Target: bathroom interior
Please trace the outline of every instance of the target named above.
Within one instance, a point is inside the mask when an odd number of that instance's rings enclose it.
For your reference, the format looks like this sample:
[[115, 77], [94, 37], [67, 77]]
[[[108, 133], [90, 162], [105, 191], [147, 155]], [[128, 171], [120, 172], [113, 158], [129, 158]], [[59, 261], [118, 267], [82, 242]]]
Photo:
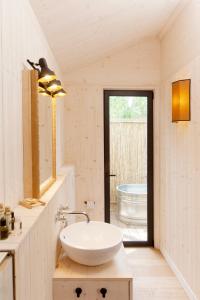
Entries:
[[0, 0], [0, 300], [71, 300], [75, 299], [96, 300], [104, 299], [113, 300], [173, 300], [200, 299], [200, 203], [199, 199], [200, 187], [200, 117], [200, 0], [61, 0], [56, 3], [52, 0]]

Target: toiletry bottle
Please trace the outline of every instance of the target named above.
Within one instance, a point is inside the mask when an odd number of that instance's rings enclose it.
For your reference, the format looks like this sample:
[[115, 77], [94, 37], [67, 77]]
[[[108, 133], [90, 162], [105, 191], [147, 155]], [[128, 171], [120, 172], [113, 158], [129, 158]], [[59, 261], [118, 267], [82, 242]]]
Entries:
[[13, 231], [14, 235], [20, 235], [22, 232], [22, 222], [20, 217], [16, 216], [15, 217], [15, 222], [14, 233]]
[[5, 212], [6, 224], [8, 228], [9, 232], [11, 232], [11, 211], [10, 207], [5, 207]]
[[6, 224], [6, 220], [4, 216], [2, 219], [1, 217], [0, 224], [0, 239], [3, 240], [8, 238], [8, 234], [9, 234], [7, 225]]
[[11, 231], [14, 231], [15, 227], [15, 218], [13, 210], [11, 213]]
[[0, 205], [0, 221], [2, 217], [3, 219], [4, 215], [4, 206], [1, 202]]

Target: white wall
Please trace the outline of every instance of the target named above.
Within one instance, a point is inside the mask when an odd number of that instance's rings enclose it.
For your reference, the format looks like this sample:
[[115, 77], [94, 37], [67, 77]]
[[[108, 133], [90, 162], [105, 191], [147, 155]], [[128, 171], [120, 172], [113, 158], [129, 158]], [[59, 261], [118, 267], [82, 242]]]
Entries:
[[[49, 64], [50, 68], [54, 69], [60, 76], [60, 72], [55, 60], [28, 1], [24, 0], [14, 0], [10, 1], [2, 0], [0, 2], [0, 83], [0, 202], [6, 201], [6, 204], [14, 207], [23, 196], [23, 161], [22, 120], [22, 71], [25, 66], [29, 67], [26, 62], [27, 58], [36, 62], [41, 57], [45, 57]], [[62, 138], [63, 102], [58, 101], [58, 137], [57, 141], [58, 157], [58, 166], [62, 165], [62, 147], [61, 149]]]
[[[174, 269], [182, 282], [186, 287], [191, 299], [200, 299], [200, 287], [199, 283], [200, 277], [200, 202], [199, 198], [200, 192], [200, 114], [200, 38], [200, 0], [192, 0], [180, 14], [167, 32], [163, 37], [161, 41], [161, 55], [162, 77], [161, 96], [162, 102], [161, 106], [160, 151], [160, 176], [161, 188], [160, 195], [161, 205], [160, 210], [161, 236], [161, 249], [171, 265]], [[171, 83], [177, 79], [191, 78], [191, 122], [171, 123]]]
[[[158, 110], [159, 94], [160, 72], [160, 47], [158, 39], [150, 38], [142, 41], [134, 46], [127, 49], [117, 54], [113, 55], [86, 67], [65, 75], [65, 83], [68, 87], [68, 97], [65, 106], [65, 163], [70, 163], [75, 165], [76, 169], [76, 186], [77, 204], [80, 209], [84, 207], [83, 202], [86, 200], [96, 200], [96, 208], [93, 214], [93, 218], [98, 219], [103, 219], [104, 215], [104, 179], [103, 126], [103, 89], [109, 88], [124, 89], [151, 89], [155, 90], [155, 141], [157, 141], [158, 133]], [[157, 144], [155, 144], [156, 154], [156, 169], [159, 156]], [[159, 193], [157, 188], [156, 193]]]

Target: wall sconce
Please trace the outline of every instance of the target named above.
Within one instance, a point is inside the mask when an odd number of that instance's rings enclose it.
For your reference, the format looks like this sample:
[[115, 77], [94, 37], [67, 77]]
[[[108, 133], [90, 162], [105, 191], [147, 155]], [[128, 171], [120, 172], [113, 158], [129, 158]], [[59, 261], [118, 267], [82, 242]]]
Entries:
[[40, 90], [38, 91], [40, 95], [45, 96], [51, 96], [51, 93], [44, 89], [45, 90]]
[[[28, 60], [27, 61], [34, 69], [38, 71], [38, 82], [44, 83], [47, 82], [47, 83], [57, 78], [54, 72], [48, 68], [48, 66], [46, 60], [44, 58], [40, 58], [38, 63], [30, 62], [32, 61]], [[41, 68], [38, 68], [39, 67]]]
[[66, 95], [66, 91], [65, 93], [64, 89], [59, 89], [61, 90], [58, 90], [55, 92], [53, 94], [54, 97], [62, 97]]
[[46, 87], [49, 92], [55, 92], [62, 89], [61, 82], [60, 80], [52, 80], [51, 82], [47, 84], [47, 87]]
[[38, 88], [38, 92], [41, 93], [39, 92], [44, 92], [45, 90], [45, 88], [42, 83], [39, 83]]
[[172, 83], [172, 122], [186, 121], [190, 121], [191, 117], [190, 112], [190, 89], [191, 81], [190, 79], [186, 79], [184, 80], [180, 80]]
[[56, 75], [54, 71], [50, 70], [45, 59], [46, 58], [40, 58], [38, 63], [35, 63], [29, 60], [26, 61], [31, 65], [31, 67], [34, 69], [38, 71], [38, 83], [39, 81], [38, 87], [38, 91], [41, 95], [54, 97], [58, 97], [66, 95], [66, 93], [64, 89], [62, 88], [60, 80], [56, 80]]
[[44, 58], [40, 58], [39, 61], [38, 65], [39, 65], [41, 69], [40, 70], [38, 76], [38, 82], [45, 83], [46, 83], [55, 79], [56, 79], [56, 76], [54, 72], [48, 68], [48, 66], [46, 60]]

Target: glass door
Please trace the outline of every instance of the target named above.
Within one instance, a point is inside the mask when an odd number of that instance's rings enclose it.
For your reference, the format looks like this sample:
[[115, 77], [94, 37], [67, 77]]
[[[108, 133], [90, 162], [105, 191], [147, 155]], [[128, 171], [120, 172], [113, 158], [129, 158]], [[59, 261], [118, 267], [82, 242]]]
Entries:
[[106, 90], [104, 93], [104, 148], [105, 180], [105, 221], [118, 226], [123, 233], [124, 241], [125, 245], [153, 245], [153, 91], [134, 91]]

